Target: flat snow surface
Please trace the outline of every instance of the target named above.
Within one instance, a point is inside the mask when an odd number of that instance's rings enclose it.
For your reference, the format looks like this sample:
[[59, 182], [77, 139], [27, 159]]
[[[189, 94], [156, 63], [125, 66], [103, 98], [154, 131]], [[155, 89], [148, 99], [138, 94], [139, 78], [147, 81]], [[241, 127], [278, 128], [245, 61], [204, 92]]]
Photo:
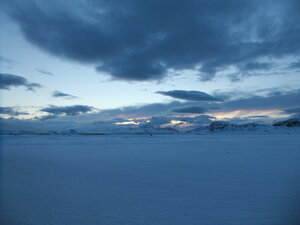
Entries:
[[2, 163], [0, 225], [6, 225], [287, 225], [300, 224], [300, 217], [297, 218], [300, 206], [300, 135], [178, 135], [152, 136], [1, 136], [1, 165]]

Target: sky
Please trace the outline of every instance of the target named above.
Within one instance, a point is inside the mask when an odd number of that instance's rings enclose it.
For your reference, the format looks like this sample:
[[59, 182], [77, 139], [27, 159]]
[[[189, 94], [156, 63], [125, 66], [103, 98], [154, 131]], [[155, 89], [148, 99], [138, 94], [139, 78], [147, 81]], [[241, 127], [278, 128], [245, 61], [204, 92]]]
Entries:
[[95, 0], [39, 1], [5, 0], [1, 3], [0, 24], [0, 113], [2, 125], [20, 124], [28, 129], [39, 124], [59, 124], [98, 122], [115, 125], [152, 123], [161, 126], [200, 125], [215, 120], [227, 120], [235, 122], [256, 122], [269, 123], [282, 119], [300, 117], [300, 2], [296, 0], [253, 0], [249, 1], [225, 0], [176, 1], [172, 0], [136, 0], [120, 1]]

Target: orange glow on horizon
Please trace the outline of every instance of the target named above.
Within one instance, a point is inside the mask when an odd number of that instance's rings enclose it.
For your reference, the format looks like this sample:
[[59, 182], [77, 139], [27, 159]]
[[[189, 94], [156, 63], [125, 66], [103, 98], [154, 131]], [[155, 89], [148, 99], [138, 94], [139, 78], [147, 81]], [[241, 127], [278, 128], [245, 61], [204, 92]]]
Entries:
[[171, 120], [170, 123], [172, 125], [180, 124], [184, 121], [176, 120]]
[[119, 125], [129, 125], [127, 124], [137, 125], [141, 123], [138, 122], [130, 121], [127, 121], [123, 122], [117, 122], [114, 124]]
[[[228, 112], [221, 112], [202, 114], [203, 115], [211, 116], [217, 118], [211, 120], [218, 120], [231, 119], [237, 117], [241, 118], [253, 116], [267, 116], [277, 118], [281, 117], [282, 118], [286, 117], [287, 116], [280, 113], [283, 111], [276, 109], [272, 109], [274, 110], [236, 110]], [[176, 125], [183, 126], [187, 125], [187, 123], [179, 119], [177, 120], [176, 118], [184, 117], [191, 118], [199, 116], [199, 114], [191, 114], [187, 115], [183, 115], [185, 116], [179, 115], [174, 115], [172, 116], [174, 119], [170, 121], [170, 123], [162, 125], [165, 126], [171, 126]], [[130, 124], [134, 125], [138, 125], [141, 123], [134, 120], [146, 120], [146, 122], [150, 122], [150, 117], [135, 117], [133, 118], [127, 118], [128, 121], [124, 122], [118, 122], [114, 124], [119, 125], [126, 125]]]

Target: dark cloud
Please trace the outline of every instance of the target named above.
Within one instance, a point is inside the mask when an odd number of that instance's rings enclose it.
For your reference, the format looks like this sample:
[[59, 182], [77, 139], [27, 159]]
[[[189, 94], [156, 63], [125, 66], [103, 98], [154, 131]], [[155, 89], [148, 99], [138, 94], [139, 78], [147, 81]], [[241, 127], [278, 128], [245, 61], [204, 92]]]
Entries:
[[290, 117], [295, 118], [299, 118], [300, 120], [300, 107], [295, 107], [297, 108], [290, 108], [283, 111], [282, 113], [287, 114], [291, 115], [290, 116]]
[[187, 106], [185, 107], [172, 109], [173, 112], [182, 113], [198, 114], [202, 114], [207, 112], [208, 110], [206, 108], [199, 106]]
[[[151, 120], [147, 120], [149, 122], [146, 122], [146, 124], [148, 124], [154, 126], [154, 127], [159, 126], [170, 123], [172, 119], [173, 121], [174, 117], [164, 117], [166, 116], [159, 117], [155, 116], [151, 118], [149, 119]], [[145, 124], [145, 121], [145, 120], [141, 120], [141, 122], [144, 122]]]
[[1, 72], [0, 77], [0, 87], [1, 89], [5, 89], [9, 90], [11, 86], [16, 86], [14, 87], [21, 86], [26, 86], [28, 82], [27, 81], [26, 79], [20, 76], [8, 74], [2, 74]]
[[174, 90], [170, 91], [159, 91], [155, 93], [157, 93], [175, 98], [184, 100], [193, 101], [211, 101], [209, 102], [218, 101], [222, 101], [221, 99], [217, 98], [214, 97], [204, 92], [196, 91], [175, 90]]
[[52, 94], [53, 97], [58, 98], [63, 98], [72, 99], [77, 98], [79, 97], [75, 96], [65, 93], [58, 91], [54, 91]]
[[295, 69], [300, 69], [300, 61], [296, 62], [294, 62], [289, 65], [290, 68]]
[[58, 115], [50, 114], [48, 115], [37, 117], [34, 118], [37, 119], [41, 121], [52, 120], [58, 118]]
[[266, 89], [264, 90], [259, 90], [248, 93], [243, 92], [239, 91], [223, 92], [215, 92], [217, 96], [222, 98], [227, 99], [222, 102], [203, 102], [192, 105], [192, 102], [185, 102], [181, 105], [177, 104], [176, 108], [202, 107], [207, 109], [210, 113], [217, 112], [229, 112], [237, 110], [246, 111], [257, 111], [266, 110], [264, 111], [274, 110], [283, 111], [287, 109], [294, 108], [298, 108], [300, 105], [300, 89], [291, 90], [271, 89]]
[[209, 104], [205, 103], [201, 103], [202, 106], [210, 109], [210, 111], [220, 111], [227, 112], [237, 110], [284, 110], [288, 108], [296, 107], [300, 105], [300, 89], [294, 89], [292, 90], [276, 88], [268, 88], [266, 89], [259, 89], [254, 91], [248, 92], [237, 90], [226, 92], [217, 91], [213, 92], [214, 96], [221, 98], [227, 99], [226, 101], [219, 103], [211, 103]]
[[37, 83], [29, 83], [26, 85], [27, 89], [27, 90], [34, 91], [35, 91], [36, 88], [40, 88], [43, 86]]
[[55, 75], [51, 72], [41, 69], [37, 69], [38, 72], [42, 74], [50, 76], [54, 76]]
[[264, 96], [257, 95], [253, 94], [248, 94], [248, 96], [225, 102], [219, 105], [221, 111], [245, 110], [284, 110], [288, 108], [296, 107], [300, 105], [300, 88], [295, 90], [285, 91], [277, 90], [273, 90], [268, 93]]
[[245, 64], [240, 66], [240, 68], [244, 71], [261, 70], [267, 70], [271, 68], [272, 68], [272, 63], [262, 62], [249, 62]]
[[26, 87], [27, 90], [33, 91], [37, 88], [41, 88], [42, 87], [40, 84], [36, 83], [32, 83], [28, 82], [25, 78], [17, 75], [8, 74], [0, 73], [0, 89], [3, 89], [10, 90], [11, 87], [15, 87], [22, 86]]
[[284, 112], [289, 114], [300, 113], [300, 107], [296, 107], [298, 108], [291, 108], [284, 110]]
[[254, 119], [266, 119], [270, 117], [268, 116], [249, 116], [245, 118]]
[[259, 63], [261, 58], [280, 59], [289, 56], [299, 56], [300, 46], [299, 39], [300, 35], [299, 18], [300, 5], [298, 0], [268, 0], [264, 1], [256, 0], [239, 1], [233, 0], [198, 0], [181, 1], [165, 0], [155, 1], [151, 0], [111, 1], [104, 0], [70, 1], [39, 1], [7, 0], [4, 9], [16, 21], [27, 40], [42, 49], [56, 56], [94, 65], [97, 70], [106, 72], [116, 79], [131, 80], [147, 80], [160, 79], [166, 76], [169, 69], [197, 69], [202, 80], [212, 80], [218, 72], [222, 72], [227, 66], [237, 66], [243, 73], [255, 69], [270, 69], [271, 65]]
[[89, 112], [93, 110], [94, 108], [89, 106], [83, 105], [75, 105], [71, 106], [51, 106], [44, 108], [40, 109], [40, 111], [49, 113], [51, 115], [49, 116], [67, 115], [72, 115], [70, 116], [78, 115], [80, 114]]
[[0, 107], [0, 114], [3, 114], [13, 116], [25, 115], [29, 115], [29, 113], [25, 112], [17, 111], [12, 107]]

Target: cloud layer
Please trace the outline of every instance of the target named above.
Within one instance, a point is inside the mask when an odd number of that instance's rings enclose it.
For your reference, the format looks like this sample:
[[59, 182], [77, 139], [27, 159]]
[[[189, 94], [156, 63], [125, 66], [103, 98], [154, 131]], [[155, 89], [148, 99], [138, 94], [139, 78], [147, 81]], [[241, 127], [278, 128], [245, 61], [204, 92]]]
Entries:
[[248, 76], [258, 71], [270, 70], [274, 65], [268, 61], [299, 56], [300, 48], [299, 36], [300, 2], [296, 0], [268, 0], [264, 1], [256, 0], [239, 1], [233, 0], [204, 0], [176, 1], [168, 0], [152, 1], [148, 0], [114, 1], [99, 0], [75, 1], [53, 1], [49, 2], [39, 1], [6, 0], [3, 5], [5, 10], [17, 23], [26, 39], [35, 45], [53, 55], [93, 65], [99, 71], [103, 71], [109, 74], [114, 78], [125, 80], [157, 80], [167, 76], [169, 69], [179, 70], [186, 69], [193, 69], [199, 72], [201, 80], [211, 80], [226, 68], [234, 66], [235, 70], [235, 77]]
[[[82, 113], [86, 113], [91, 111], [95, 108], [89, 106], [83, 105], [75, 105], [71, 106], [51, 106], [40, 109], [41, 112], [46, 112], [50, 114], [50, 116], [68, 115], [71, 116], [78, 115]], [[53, 118], [52, 116], [51, 118]]]
[[289, 114], [291, 117], [300, 119], [300, 107], [296, 107], [298, 108], [290, 108], [283, 111], [284, 114]]
[[[280, 113], [287, 118], [289, 117], [294, 118], [300, 116], [300, 89], [294, 90], [271, 90], [264, 90], [264, 96], [247, 94], [242, 95], [238, 92], [223, 93], [227, 100], [220, 102], [195, 102], [187, 101], [183, 102], [175, 101], [168, 103], [161, 103], [149, 104], [138, 106], [131, 106], [95, 112], [93, 107], [81, 105], [65, 106], [51, 106], [43, 108], [39, 111], [48, 113], [47, 115], [30, 120], [0, 119], [0, 124], [4, 125], [2, 129], [13, 130], [27, 130], [25, 129], [44, 131], [78, 129], [82, 131], [97, 132], [111, 131], [121, 129], [131, 129], [132, 127], [149, 128], [160, 128], [169, 127], [177, 129], [186, 129], [195, 128], [209, 123], [217, 118], [207, 115], [202, 115], [191, 117], [184, 116], [185, 113], [199, 114], [204, 113], [208, 113], [217, 117], [219, 113], [223, 113], [235, 111], [244, 111], [247, 116], [243, 116], [243, 112], [228, 120], [235, 123], [256, 122], [264, 122], [273, 123], [275, 118], [268, 117], [269, 113], [273, 111]], [[0, 113], [8, 115], [22, 115], [12, 107], [1, 107]], [[246, 114], [251, 111], [261, 111], [266, 114], [258, 115]], [[258, 89], [257, 93], [263, 91]]]
[[[131, 106], [106, 110], [102, 110], [99, 112], [86, 115], [80, 115], [77, 119], [82, 121], [101, 120], [110, 120], [114, 118], [126, 118], [124, 119], [132, 118], [172, 116], [185, 113], [199, 114], [206, 113], [204, 114], [213, 113], [226, 113], [234, 111], [250, 111], [263, 111], [268, 112], [275, 111], [282, 112], [288, 109], [300, 107], [300, 89], [292, 90], [279, 90], [268, 89], [264, 90], [257, 90], [252, 93], [247, 93], [236, 91], [220, 93], [217, 95], [225, 99], [221, 102], [210, 102], [204, 101], [200, 102], [184, 101], [186, 102], [173, 101], [169, 103], [156, 103], [137, 106]], [[259, 91], [263, 91], [265, 95], [257, 95], [256, 93], [262, 94]], [[286, 114], [292, 114], [292, 111], [286, 111]]]
[[77, 98], [79, 97], [75, 96], [65, 93], [59, 91], [55, 91], [52, 93], [52, 97], [57, 98], [61, 98], [72, 99]]
[[27, 115], [29, 115], [29, 113], [25, 112], [18, 111], [16, 110], [12, 107], [0, 107], [0, 114], [2, 114], [12, 116]]
[[33, 91], [37, 88], [41, 88], [42, 87], [40, 84], [36, 83], [31, 83], [29, 82], [23, 77], [16, 75], [1, 73], [0, 74], [0, 89], [3, 89], [10, 90], [11, 87], [17, 87], [21, 86], [26, 87], [27, 90]]
[[185, 100], [190, 101], [200, 101], [198, 102], [204, 101], [208, 101], [212, 102], [217, 101], [222, 101], [221, 99], [217, 98], [214, 97], [204, 92], [196, 91], [175, 90], [174, 90], [170, 91], [159, 91], [155, 93], [161, 94], [167, 96], [173, 97], [173, 98]]
[[208, 110], [206, 108], [198, 106], [185, 106], [187, 107], [177, 108], [176, 108], [172, 110], [173, 112], [182, 113], [197, 114], [202, 114], [207, 112]]

